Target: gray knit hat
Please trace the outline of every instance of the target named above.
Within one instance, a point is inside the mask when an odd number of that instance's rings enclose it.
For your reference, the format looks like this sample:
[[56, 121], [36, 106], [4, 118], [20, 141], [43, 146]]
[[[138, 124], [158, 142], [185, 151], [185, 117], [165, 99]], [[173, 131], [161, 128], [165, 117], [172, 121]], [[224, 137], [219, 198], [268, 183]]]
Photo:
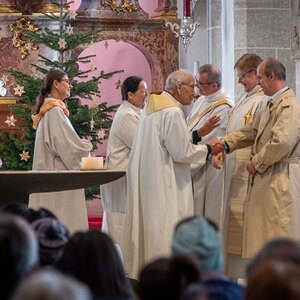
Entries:
[[60, 258], [63, 254], [64, 248], [70, 237], [70, 231], [67, 227], [62, 224], [57, 220], [53, 218], [44, 218], [36, 221], [31, 224], [31, 225], [34, 230], [36, 234], [39, 246], [39, 253], [41, 265], [52, 265], [56, 263]]

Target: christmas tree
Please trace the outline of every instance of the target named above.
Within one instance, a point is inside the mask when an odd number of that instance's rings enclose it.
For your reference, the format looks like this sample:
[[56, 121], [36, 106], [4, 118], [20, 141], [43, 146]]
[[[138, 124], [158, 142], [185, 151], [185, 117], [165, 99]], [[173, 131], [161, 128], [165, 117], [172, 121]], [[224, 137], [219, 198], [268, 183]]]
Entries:
[[[72, 25], [77, 15], [74, 11], [68, 10], [70, 2], [66, 3], [62, 0], [52, 0], [51, 2], [58, 7], [59, 13], [46, 13], [47, 17], [59, 24], [59, 32], [54, 32], [45, 27], [43, 30], [33, 31], [26, 30], [24, 33], [34, 43], [31, 47], [37, 44], [42, 44], [58, 52], [58, 60], [54, 61], [40, 54], [38, 63], [33, 65], [42, 77], [34, 77], [28, 74], [14, 70], [7, 70], [8, 73], [13, 76], [16, 83], [14, 90], [16, 96], [19, 96], [18, 103], [10, 107], [10, 114], [7, 118], [6, 124], [9, 127], [15, 126], [16, 120], [14, 116], [21, 120], [20, 130], [18, 134], [10, 134], [4, 131], [0, 131], [0, 157], [3, 163], [2, 168], [9, 170], [31, 170], [34, 146], [35, 135], [35, 131], [32, 127], [31, 110], [36, 98], [40, 91], [43, 85], [43, 78], [50, 68], [59, 68], [65, 71], [68, 75], [73, 86], [70, 98], [66, 101], [70, 114], [70, 119], [76, 131], [80, 137], [89, 139], [93, 144], [95, 149], [103, 140], [107, 138], [107, 130], [111, 127], [112, 119], [111, 113], [115, 111], [118, 106], [107, 106], [106, 102], [95, 104], [100, 95], [99, 85], [101, 80], [110, 78], [114, 74], [122, 71], [118, 71], [107, 73], [101, 71], [98, 76], [95, 76], [88, 80], [84, 81], [87, 77], [89, 72], [93, 71], [91, 66], [87, 71], [80, 71], [78, 64], [90, 64], [91, 59], [94, 55], [83, 57], [72, 57], [72, 50], [83, 44], [91, 44], [96, 38], [97, 32], [93, 31], [81, 33], [74, 33]], [[81, 104], [81, 99], [87, 99], [91, 101], [91, 106]], [[1, 79], [5, 81], [5, 77]]]

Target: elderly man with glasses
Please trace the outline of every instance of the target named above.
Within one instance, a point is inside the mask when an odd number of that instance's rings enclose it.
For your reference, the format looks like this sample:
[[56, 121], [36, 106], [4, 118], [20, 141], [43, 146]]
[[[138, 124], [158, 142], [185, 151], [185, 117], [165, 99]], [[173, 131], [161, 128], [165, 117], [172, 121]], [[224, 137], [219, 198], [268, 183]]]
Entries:
[[[222, 78], [221, 73], [217, 67], [209, 64], [205, 64], [199, 68], [199, 75], [197, 79], [197, 84], [200, 90], [201, 95], [195, 103], [187, 119], [187, 123], [193, 137], [193, 142], [196, 144], [206, 143], [209, 141], [225, 134], [228, 118], [228, 113], [233, 104], [230, 98], [222, 88]], [[214, 221], [220, 227], [222, 227], [223, 212], [222, 197], [222, 186], [223, 170], [217, 170], [209, 163], [202, 166], [198, 165], [192, 165], [194, 204], [195, 214], [207, 217]]]
[[128, 174], [128, 209], [132, 211], [132, 228], [128, 227], [128, 232], [132, 231], [131, 235], [132, 249], [131, 253], [132, 259], [128, 273], [131, 278], [136, 278], [141, 267], [156, 257], [169, 255], [172, 235], [175, 224], [180, 220], [193, 215], [193, 200], [190, 163], [202, 165], [206, 164], [209, 158], [209, 152], [213, 155], [219, 153], [220, 149], [214, 144], [193, 145], [189, 133], [182, 109], [182, 105], [190, 105], [193, 98], [195, 82], [193, 75], [185, 70], [177, 70], [169, 75], [166, 81], [165, 91], [153, 92], [149, 94], [143, 115], [139, 123], [130, 155]]

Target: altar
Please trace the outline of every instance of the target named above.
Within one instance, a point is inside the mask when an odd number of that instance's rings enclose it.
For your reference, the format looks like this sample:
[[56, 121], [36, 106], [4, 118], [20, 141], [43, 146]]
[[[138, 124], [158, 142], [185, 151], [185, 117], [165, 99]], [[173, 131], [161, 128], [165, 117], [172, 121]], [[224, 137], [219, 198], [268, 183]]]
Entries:
[[67, 171], [0, 171], [0, 207], [11, 202], [20, 202], [28, 204], [29, 195], [33, 193], [53, 192], [67, 190], [71, 190], [85, 188], [92, 186], [104, 184], [119, 179], [127, 173], [123, 171], [93, 170], [71, 170]]

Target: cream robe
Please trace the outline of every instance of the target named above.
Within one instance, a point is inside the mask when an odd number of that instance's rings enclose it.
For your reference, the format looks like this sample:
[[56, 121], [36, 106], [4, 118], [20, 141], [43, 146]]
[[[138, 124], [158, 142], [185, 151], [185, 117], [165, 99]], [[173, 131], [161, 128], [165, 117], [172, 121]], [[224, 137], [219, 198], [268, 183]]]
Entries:
[[[226, 205], [225, 221], [226, 225], [224, 229], [224, 240], [227, 264], [226, 271], [227, 275], [232, 278], [240, 278], [244, 277], [245, 265], [248, 261], [241, 259], [244, 216], [244, 208], [247, 194], [249, 174], [246, 169], [246, 163], [250, 160], [251, 147], [248, 147], [234, 151], [226, 157], [224, 180], [224, 202]], [[229, 118], [226, 130], [226, 134], [236, 131], [253, 121], [255, 121], [265, 107], [267, 102], [266, 97], [262, 91], [261, 87], [257, 85], [251, 92], [242, 94], [234, 107], [229, 114]]]
[[205, 164], [207, 155], [207, 145], [192, 145], [181, 105], [170, 94], [163, 92], [159, 95], [150, 94], [147, 102], [146, 115], [140, 120], [130, 157], [128, 175], [128, 199], [133, 210], [132, 237], [132, 264], [129, 270], [129, 276], [137, 279], [138, 271], [149, 261], [156, 257], [170, 254], [171, 239], [174, 227], [178, 221], [193, 214], [193, 200], [191, 178], [190, 163]]
[[275, 237], [282, 236], [290, 236], [300, 239], [300, 204], [299, 200], [300, 188], [300, 167], [299, 163], [300, 153], [300, 147], [299, 143], [300, 133], [300, 108], [298, 103], [292, 90], [288, 90], [275, 98], [270, 107], [267, 105], [256, 121], [243, 128], [224, 137], [229, 146], [231, 151], [253, 145], [252, 156], [252, 160], [258, 172], [253, 179], [249, 189], [245, 207], [245, 216], [243, 234], [242, 257], [247, 258], [251, 257], [269, 240]]
[[[126, 193], [127, 189], [126, 186], [127, 182], [126, 175], [118, 180], [112, 182], [101, 186], [101, 196], [105, 212], [104, 222], [107, 221], [107, 232], [120, 247], [123, 255], [125, 269], [128, 269], [130, 262], [130, 239], [131, 231], [129, 231], [132, 215], [131, 210], [127, 209]], [[123, 101], [116, 113], [110, 130], [108, 141], [106, 163], [106, 168], [110, 170], [119, 170], [127, 172], [129, 160], [129, 157], [141, 112], [141, 109], [136, 107], [127, 101]]]
[[[80, 170], [81, 158], [88, 156], [93, 145], [87, 140], [79, 138], [68, 118], [60, 107], [55, 107], [46, 112], [38, 125], [36, 135], [33, 162], [33, 170], [44, 171], [75, 170]], [[60, 221], [73, 231], [82, 230], [88, 230], [87, 212], [84, 193], [83, 189], [58, 192], [31, 194], [29, 202], [29, 208], [38, 209], [42, 207], [51, 210], [57, 216]], [[52, 99], [46, 98], [45, 101], [46, 102]]]
[[[192, 175], [194, 202], [194, 209], [195, 215], [205, 216], [213, 220], [221, 229], [223, 219], [222, 186], [223, 170], [218, 170], [211, 165], [211, 163], [208, 163], [200, 167], [196, 165], [192, 165]], [[211, 140], [224, 135], [228, 120], [228, 113], [233, 105], [233, 103], [223, 89], [222, 89], [208, 96], [200, 96], [193, 106], [192, 110], [187, 119], [187, 124], [198, 113], [203, 111], [215, 102], [222, 99], [227, 99], [229, 104], [224, 104], [217, 106], [201, 117], [198, 121], [190, 130], [194, 131], [202, 127], [212, 116], [217, 115], [221, 116], [220, 126], [216, 128], [208, 135], [202, 138], [201, 143], [206, 144]]]

